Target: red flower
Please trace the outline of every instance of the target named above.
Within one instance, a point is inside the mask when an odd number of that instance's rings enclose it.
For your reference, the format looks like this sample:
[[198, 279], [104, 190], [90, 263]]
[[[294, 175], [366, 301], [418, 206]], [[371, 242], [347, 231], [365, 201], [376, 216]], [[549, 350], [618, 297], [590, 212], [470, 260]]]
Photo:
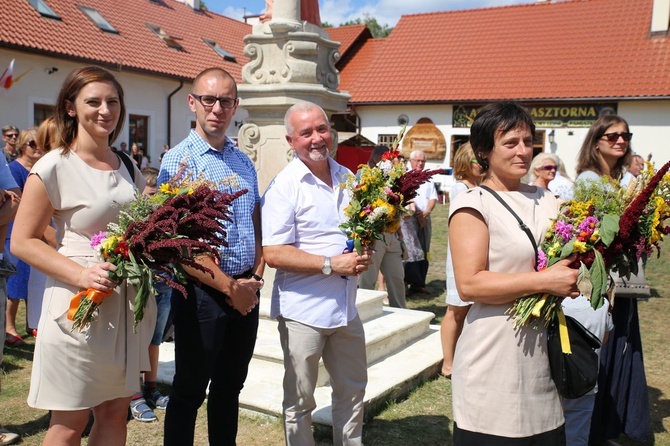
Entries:
[[391, 151], [383, 153], [381, 159], [384, 160], [392, 160], [396, 158], [400, 155], [400, 152], [398, 151]]
[[128, 244], [125, 240], [121, 240], [118, 244], [114, 251], [115, 254], [121, 254], [124, 259], [129, 259], [129, 248]]

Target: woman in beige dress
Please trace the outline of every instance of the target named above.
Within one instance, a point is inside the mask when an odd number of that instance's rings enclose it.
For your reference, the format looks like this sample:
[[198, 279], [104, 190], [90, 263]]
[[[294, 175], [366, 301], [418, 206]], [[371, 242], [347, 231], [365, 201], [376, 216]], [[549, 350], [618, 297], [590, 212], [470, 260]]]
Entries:
[[[126, 437], [126, 413], [132, 394], [139, 390], [138, 372], [149, 369], [148, 346], [155, 321], [155, 301], [149, 300], [144, 320], [133, 333], [133, 294], [124, 282], [120, 286], [109, 279], [109, 273], [116, 268], [110, 263], [100, 261], [90, 243], [92, 235], [105, 230], [109, 222], [118, 221], [119, 204], [133, 199], [136, 188], [144, 189], [144, 178], [136, 167], [132, 175], [117, 155], [108, 148], [121, 131], [125, 115], [123, 88], [110, 73], [98, 67], [84, 67], [75, 70], [66, 78], [57, 99], [55, 118], [57, 130], [53, 149], [36, 163], [27, 180], [15, 223], [11, 246], [16, 255], [48, 276], [39, 326], [28, 402], [30, 406], [52, 411], [50, 426], [43, 445], [79, 445], [92, 407], [96, 421], [91, 429], [89, 445], [124, 445]], [[67, 319], [68, 306], [73, 295], [86, 288], [114, 292], [100, 305], [98, 318], [83, 332], [72, 330], [72, 321]], [[40, 238], [53, 216], [57, 229], [57, 249], [52, 248]]]
[[535, 271], [535, 252], [531, 241], [512, 215], [483, 185], [498, 194], [528, 226], [537, 245], [541, 243], [552, 218], [556, 216], [558, 208], [554, 195], [541, 188], [524, 184], [520, 181], [528, 171], [533, 149], [534, 124], [527, 110], [513, 102], [490, 104], [479, 110], [471, 129], [471, 145], [485, 175], [480, 187], [471, 188], [457, 196], [450, 208], [449, 238], [457, 288], [462, 300], [474, 302], [467, 315], [463, 330], [456, 347], [452, 372], [454, 427], [454, 445], [503, 445], [540, 444], [546, 446], [565, 445], [564, 419], [558, 394], [551, 378], [546, 348], [546, 330], [529, 327], [515, 329], [513, 318], [507, 313], [516, 298], [538, 293], [577, 297], [577, 271], [569, 268], [571, 257], [539, 272]]

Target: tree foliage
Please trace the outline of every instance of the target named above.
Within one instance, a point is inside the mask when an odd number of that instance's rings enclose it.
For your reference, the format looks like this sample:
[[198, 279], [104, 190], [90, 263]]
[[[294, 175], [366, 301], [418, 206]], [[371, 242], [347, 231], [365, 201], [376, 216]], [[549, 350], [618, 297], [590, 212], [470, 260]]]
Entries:
[[344, 23], [340, 24], [340, 26], [344, 26], [365, 24], [375, 38], [380, 37], [386, 37], [389, 35], [393, 28], [386, 24], [381, 25], [376, 19], [368, 14], [364, 14], [363, 18], [357, 18], [354, 20], [350, 20]]

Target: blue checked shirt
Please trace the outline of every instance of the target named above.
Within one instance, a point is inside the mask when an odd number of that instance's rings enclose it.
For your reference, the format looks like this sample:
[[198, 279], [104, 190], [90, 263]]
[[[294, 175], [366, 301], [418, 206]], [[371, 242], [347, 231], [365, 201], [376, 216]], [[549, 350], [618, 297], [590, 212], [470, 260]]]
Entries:
[[195, 178], [202, 173], [204, 177], [217, 183], [235, 177], [237, 184], [224, 184], [218, 187], [222, 192], [233, 193], [241, 189], [248, 189], [247, 193], [233, 201], [232, 206], [231, 222], [225, 222], [227, 247], [221, 246], [220, 269], [230, 276], [240, 274], [252, 268], [255, 262], [255, 233], [252, 218], [255, 205], [260, 202], [256, 170], [247, 155], [236, 148], [234, 142], [227, 137], [223, 151], [215, 150], [199, 135], [192, 129], [187, 138], [166, 153], [163, 159], [157, 182], [158, 186], [167, 182], [178, 169], [183, 159], [187, 162], [189, 170]]

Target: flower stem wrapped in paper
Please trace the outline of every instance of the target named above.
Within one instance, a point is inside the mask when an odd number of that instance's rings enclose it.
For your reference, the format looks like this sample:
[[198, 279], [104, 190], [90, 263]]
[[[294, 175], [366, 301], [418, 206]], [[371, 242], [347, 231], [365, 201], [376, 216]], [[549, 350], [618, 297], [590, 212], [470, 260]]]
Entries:
[[[110, 273], [110, 279], [117, 282], [125, 279], [136, 289], [137, 293], [134, 304], [134, 328], [142, 320], [147, 300], [155, 293], [152, 282], [154, 278], [161, 280], [178, 290], [186, 297], [186, 290], [183, 285], [187, 279], [199, 282], [182, 268], [182, 264], [213, 275], [213, 272], [198, 263], [195, 258], [205, 255], [219, 259], [218, 246], [225, 245], [225, 222], [229, 220], [229, 207], [234, 200], [248, 191], [244, 189], [232, 194], [216, 190], [217, 185], [205, 179], [187, 180], [186, 166], [183, 162], [179, 170], [168, 183], [163, 184], [155, 195], [149, 196], [138, 194], [134, 200], [122, 207], [118, 223], [109, 223], [106, 232], [102, 232], [93, 237], [90, 245], [97, 250], [102, 260], [114, 264], [117, 269]], [[73, 321], [73, 329], [84, 330], [95, 318], [97, 309], [112, 292], [105, 293], [95, 289], [87, 289], [73, 296], [67, 318]], [[152, 273], [151, 269], [166, 271], [173, 276], [174, 280]]]
[[[651, 164], [633, 185], [625, 189], [619, 188], [617, 183], [605, 177], [599, 181], [581, 181], [575, 184], [574, 199], [566, 202], [562, 205], [558, 216], [551, 225], [538, 253], [537, 270], [541, 270], [574, 254], [578, 256], [571, 266], [579, 269], [578, 284], [580, 290], [590, 301], [594, 309], [600, 308], [605, 298], [613, 298], [609, 278], [613, 270], [624, 276], [637, 273], [639, 259], [646, 262], [655, 248], [660, 252], [659, 243], [665, 234], [670, 233], [670, 228], [665, 222], [670, 216], [670, 161], [654, 174]], [[557, 318], [564, 297], [541, 294], [517, 299], [510, 311], [514, 315], [516, 327], [538, 323], [548, 325]]]
[[396, 138], [390, 150], [382, 156], [382, 160], [373, 167], [366, 165], [359, 165], [359, 178], [353, 175], [347, 176], [344, 186], [350, 193], [350, 202], [344, 212], [348, 220], [339, 226], [348, 236], [354, 248], [360, 254], [366, 249], [372, 249], [376, 240], [380, 240], [383, 233], [396, 233], [400, 227], [401, 217], [411, 214], [407, 207], [416, 194], [417, 190], [421, 184], [427, 181], [434, 175], [444, 173], [442, 169], [420, 171], [415, 169], [407, 172], [402, 164], [392, 162], [399, 154], [397, 148], [404, 135], [405, 127], [403, 127]]

